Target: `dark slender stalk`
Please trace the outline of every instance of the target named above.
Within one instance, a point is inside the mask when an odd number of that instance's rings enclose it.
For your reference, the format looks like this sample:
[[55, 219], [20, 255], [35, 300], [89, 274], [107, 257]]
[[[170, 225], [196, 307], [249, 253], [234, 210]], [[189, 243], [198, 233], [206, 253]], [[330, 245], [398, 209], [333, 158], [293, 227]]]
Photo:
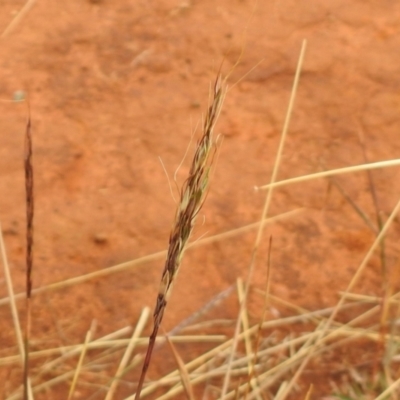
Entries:
[[31, 303], [32, 281], [33, 257], [33, 247], [34, 231], [33, 227], [34, 209], [34, 185], [32, 159], [32, 144], [31, 123], [31, 119], [29, 114], [26, 130], [25, 139], [25, 152], [24, 161], [25, 177], [26, 199], [26, 272], [26, 318], [24, 344], [24, 400], [29, 400], [29, 348], [31, 321]]

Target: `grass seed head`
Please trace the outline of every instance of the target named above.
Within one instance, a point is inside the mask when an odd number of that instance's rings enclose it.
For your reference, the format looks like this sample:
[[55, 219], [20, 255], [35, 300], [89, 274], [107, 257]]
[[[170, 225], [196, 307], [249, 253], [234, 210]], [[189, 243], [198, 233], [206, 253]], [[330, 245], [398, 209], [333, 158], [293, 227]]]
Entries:
[[198, 143], [194, 157], [190, 168], [189, 175], [182, 188], [180, 198], [172, 228], [169, 241], [169, 246], [160, 285], [153, 317], [154, 317], [153, 331], [150, 337], [147, 351], [137, 389], [135, 399], [139, 400], [145, 377], [148, 368], [158, 332], [172, 287], [180, 267], [183, 255], [191, 235], [198, 214], [204, 203], [208, 187], [209, 179], [209, 174], [212, 163], [214, 152], [214, 140], [213, 131], [219, 115], [225, 92], [220, 75], [219, 74], [214, 86], [212, 101], [208, 108], [204, 122], [203, 129], [203, 134]]

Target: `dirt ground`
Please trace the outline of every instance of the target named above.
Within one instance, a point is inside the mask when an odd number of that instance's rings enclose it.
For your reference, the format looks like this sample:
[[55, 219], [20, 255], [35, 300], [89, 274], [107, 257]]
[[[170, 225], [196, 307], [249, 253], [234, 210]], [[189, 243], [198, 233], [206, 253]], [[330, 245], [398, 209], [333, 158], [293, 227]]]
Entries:
[[[209, 90], [221, 64], [230, 85], [217, 130], [224, 138], [207, 200], [200, 217], [194, 237], [211, 236], [259, 221], [266, 192], [254, 190], [254, 186], [268, 183], [271, 176], [302, 40], [307, 38], [307, 51], [278, 179], [357, 164], [365, 162], [360, 137], [365, 138], [365, 151], [369, 162], [400, 157], [400, 3], [387, 0], [269, 1], [221, 0], [186, 1], [71, 0], [64, 2], [36, 0], [26, 12], [18, 14], [26, 2], [5, 0], [0, 3], [0, 108], [0, 218], [16, 294], [25, 288], [25, 212], [23, 162], [24, 135], [27, 118], [27, 102], [17, 101], [27, 95], [30, 103], [34, 149], [35, 187], [35, 244], [34, 289], [103, 269], [166, 249], [175, 207], [168, 182], [176, 196], [174, 173], [180, 185], [186, 177], [193, 144], [181, 168], [177, 170], [207, 105]], [[274, 193], [269, 216], [299, 210], [267, 226], [254, 277], [254, 287], [264, 287], [269, 236], [273, 236], [271, 293], [313, 310], [333, 305], [367, 252], [376, 235], [337, 188], [337, 182], [375, 225], [376, 212], [366, 172], [337, 176], [334, 182], [325, 179], [278, 188]], [[82, 342], [93, 320], [97, 321], [96, 338], [136, 322], [143, 306], [154, 306], [163, 264], [163, 256], [98, 277], [33, 296], [33, 347], [60, 346]], [[255, 232], [254, 228], [246, 233], [188, 250], [162, 325], [168, 332], [241, 277], [246, 278]], [[386, 219], [396, 203], [400, 192], [400, 169], [391, 168], [372, 171], [379, 212]], [[367, 294], [380, 294], [382, 271], [377, 254], [355, 290]], [[17, 353], [8, 303], [1, 301], [1, 354]], [[19, 378], [20, 367], [0, 367], [1, 395], [4, 399], [16, 388], [10, 384]], [[225, 318], [235, 318], [238, 310], [233, 299], [213, 314]], [[167, 351], [163, 362], [153, 367], [153, 376], [175, 364]], [[398, 252], [394, 245], [387, 250], [388, 268], [398, 266]], [[61, 385], [36, 398], [57, 399], [67, 386]], [[0, 274], [0, 297], [8, 297], [2, 268]], [[400, 232], [398, 219], [389, 232], [394, 244]], [[134, 392], [134, 387], [126, 385], [118, 398]], [[327, 394], [317, 383], [316, 397]], [[190, 358], [191, 352], [182, 346], [183, 358]], [[76, 398], [87, 398], [83, 388]], [[19, 307], [22, 316], [25, 308], [20, 300]]]

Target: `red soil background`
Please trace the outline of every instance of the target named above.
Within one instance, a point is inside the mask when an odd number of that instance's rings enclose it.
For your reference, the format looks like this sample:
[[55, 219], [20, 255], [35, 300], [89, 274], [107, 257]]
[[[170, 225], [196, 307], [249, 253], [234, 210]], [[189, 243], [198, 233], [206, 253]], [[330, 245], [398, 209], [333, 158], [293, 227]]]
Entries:
[[[210, 191], [194, 237], [224, 232], [259, 220], [265, 192], [255, 192], [253, 186], [269, 183], [302, 40], [307, 39], [308, 45], [293, 116], [278, 177], [281, 179], [365, 162], [359, 136], [363, 134], [369, 162], [400, 157], [400, 3], [389, 1], [305, 1], [283, 0], [263, 1], [225, 0], [184, 1], [72, 0], [64, 2], [38, 0], [0, 40], [0, 217], [16, 292], [24, 291], [24, 252], [25, 216], [23, 150], [27, 111], [26, 103], [11, 101], [22, 90], [29, 95], [34, 143], [35, 193], [35, 251], [34, 288], [110, 267], [166, 248], [175, 206], [160, 158], [171, 180], [180, 164], [194, 130], [206, 109], [209, 90], [222, 61], [225, 74], [240, 60], [229, 78], [230, 87], [216, 131], [224, 137]], [[271, 293], [313, 310], [334, 304], [374, 239], [374, 234], [342, 195], [326, 179], [277, 189], [274, 193], [270, 216], [301, 208], [298, 214], [267, 226], [253, 285], [264, 287], [268, 236], [273, 236]], [[97, 337], [135, 323], [143, 306], [154, 306], [163, 264], [163, 258], [99, 278], [33, 297], [33, 341], [43, 347], [82, 342], [93, 318], [97, 321]], [[165, 330], [171, 329], [241, 277], [246, 277], [255, 230], [246, 234], [188, 251], [163, 322]], [[386, 218], [396, 203], [400, 191], [399, 168], [372, 171], [381, 214]], [[377, 220], [366, 172], [336, 178], [358, 205], [373, 221]], [[378, 256], [374, 257], [356, 291], [379, 295], [382, 274]], [[0, 306], [2, 350], [16, 345], [8, 305]], [[0, 31], [4, 31], [25, 3], [7, 0], [0, 3]], [[19, 367], [0, 367], [0, 381], [18, 376]], [[235, 318], [238, 308], [233, 301], [218, 314], [226, 318]], [[388, 250], [388, 265], [395, 268], [399, 257], [394, 246]], [[190, 155], [177, 174], [180, 184], [187, 174]], [[397, 219], [389, 232], [395, 242], [400, 227]], [[5, 282], [0, 271], [0, 296], [7, 297]], [[4, 399], [12, 389], [4, 383]], [[171, 356], [163, 365], [175, 366]], [[62, 398], [51, 392], [45, 398]], [[18, 303], [23, 316], [23, 302]]]

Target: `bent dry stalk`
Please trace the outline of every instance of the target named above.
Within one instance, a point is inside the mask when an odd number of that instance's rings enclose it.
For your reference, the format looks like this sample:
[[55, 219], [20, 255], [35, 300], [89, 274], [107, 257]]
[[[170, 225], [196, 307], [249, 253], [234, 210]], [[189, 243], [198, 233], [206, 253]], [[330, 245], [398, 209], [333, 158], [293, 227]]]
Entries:
[[196, 218], [204, 202], [209, 180], [209, 173], [211, 168], [214, 142], [213, 131], [221, 109], [225, 93], [224, 82], [219, 74], [214, 85], [212, 101], [208, 108], [203, 127], [203, 135], [199, 141], [197, 147], [190, 170], [189, 175], [182, 188], [180, 199], [176, 213], [169, 241], [169, 246], [164, 269], [162, 275], [159, 291], [153, 316], [154, 321], [152, 334], [150, 336], [147, 350], [135, 397], [135, 400], [139, 400], [145, 377], [149, 366], [157, 335], [172, 287], [174, 281], [177, 275], [185, 249], [193, 229]]

